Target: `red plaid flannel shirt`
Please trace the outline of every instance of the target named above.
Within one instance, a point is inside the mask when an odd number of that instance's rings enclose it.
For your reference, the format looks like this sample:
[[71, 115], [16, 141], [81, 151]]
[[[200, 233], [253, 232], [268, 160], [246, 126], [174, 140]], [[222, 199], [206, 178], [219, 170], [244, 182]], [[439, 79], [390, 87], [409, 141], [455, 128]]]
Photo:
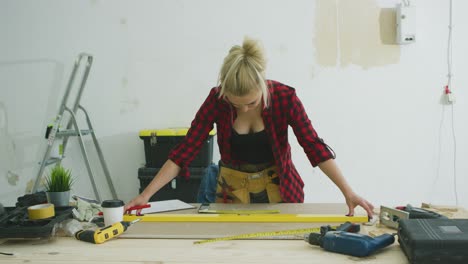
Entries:
[[[290, 203], [304, 202], [303, 182], [294, 165], [291, 158], [291, 150], [288, 140], [288, 126], [291, 126], [299, 142], [311, 163], [315, 167], [321, 162], [334, 158], [334, 154], [317, 134], [312, 125], [301, 102], [296, 94], [295, 89], [279, 82], [268, 80], [267, 84], [270, 95], [270, 105], [261, 112], [267, 134], [270, 140], [276, 165], [279, 169], [280, 191], [283, 201]], [[199, 152], [215, 123], [217, 128], [217, 138], [222, 162], [229, 164], [238, 164], [242, 162], [232, 159], [230, 141], [232, 126], [237, 114], [233, 107], [222, 98], [218, 98], [220, 87], [211, 88], [210, 93], [198, 111], [184, 140], [173, 149], [169, 155], [170, 159], [182, 168], [181, 176], [190, 176], [187, 167]]]

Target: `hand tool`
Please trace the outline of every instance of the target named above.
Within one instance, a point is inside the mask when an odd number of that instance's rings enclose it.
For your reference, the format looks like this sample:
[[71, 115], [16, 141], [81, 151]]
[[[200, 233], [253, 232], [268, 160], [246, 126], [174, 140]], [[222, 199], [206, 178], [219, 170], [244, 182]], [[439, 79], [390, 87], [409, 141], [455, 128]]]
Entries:
[[75, 233], [75, 237], [79, 240], [97, 244], [100, 244], [105, 242], [108, 240], [118, 236], [127, 230], [128, 227], [142, 219], [136, 219], [130, 222], [121, 221], [100, 229], [94, 230], [96, 231], [90, 230], [81, 230]]
[[275, 214], [280, 213], [280, 210], [241, 210], [233, 209], [225, 210], [211, 209], [209, 203], [202, 203], [198, 209], [198, 213], [213, 214], [237, 214], [241, 215], [258, 214]]
[[147, 204], [143, 205], [133, 206], [129, 208], [125, 211], [125, 214], [131, 214], [131, 211], [136, 210], [147, 208], [151, 207], [151, 204]]
[[394, 235], [388, 234], [384, 234], [374, 238], [369, 236], [352, 232], [359, 232], [359, 230], [355, 224], [345, 223], [334, 230], [326, 226], [322, 226], [319, 233], [312, 233], [304, 236], [304, 240], [312, 245], [318, 245], [328, 251], [359, 257], [369, 256], [376, 251], [389, 245], [393, 244], [395, 240]]
[[[146, 204], [144, 205], [134, 206], [127, 209], [124, 213], [127, 214], [131, 214], [131, 211], [141, 209], [148, 208], [152, 206], [150, 204]], [[99, 212], [98, 214], [99, 216], [103, 216], [103, 212]]]
[[412, 219], [428, 219], [441, 218], [448, 219], [447, 217], [433, 211], [427, 210], [422, 208], [414, 207], [409, 204], [405, 207], [405, 206], [396, 207], [396, 209], [402, 210], [408, 212], [409, 214], [409, 218]]
[[380, 223], [391, 228], [398, 229], [398, 221], [402, 219], [433, 219], [438, 218], [447, 219], [447, 217], [432, 211], [412, 206], [408, 204], [407, 206], [400, 206], [395, 208], [391, 208], [383, 206], [381, 206], [380, 213]]
[[143, 216], [124, 215], [124, 221], [130, 221], [136, 218], [142, 218], [142, 221], [147, 222], [246, 222], [279, 223], [325, 223], [341, 223], [345, 221], [349, 221], [363, 223], [368, 221], [368, 216], [354, 216], [334, 215], [312, 214], [273, 214], [268, 214], [147, 214]]
[[312, 232], [325, 232], [325, 230], [332, 231], [336, 230], [338, 228], [352, 232], [359, 232], [360, 228], [359, 224], [351, 224], [350, 222], [346, 222], [338, 227], [326, 226], [310, 228], [295, 229], [275, 231], [271, 231], [251, 233], [216, 238], [197, 241], [194, 242], [194, 244], [199, 244], [215, 242], [222, 241], [234, 240], [251, 239], [266, 239], [275, 240], [279, 239], [296, 240], [300, 239], [301, 241], [304, 234], [309, 234]]
[[[288, 240], [297, 239], [302, 239], [302, 235], [307, 233], [314, 232], [319, 232], [321, 228], [317, 227], [315, 228], [310, 228], [296, 229], [276, 231], [271, 231], [251, 233], [222, 237], [196, 241], [195, 240], [194, 244], [201, 244], [214, 242], [234, 240], [255, 239], [290, 239]], [[293, 236], [295, 237], [290, 237]]]
[[312, 244], [314, 243], [316, 239], [316, 235], [320, 235], [324, 236], [327, 232], [332, 231], [342, 231], [354, 233], [358, 233], [360, 230], [360, 225], [358, 224], [354, 224], [348, 221], [339, 226], [335, 228], [336, 227], [331, 227], [330, 225], [322, 226], [318, 229], [319, 234], [314, 231], [314, 233], [309, 233], [305, 235], [304, 236], [304, 240]]
[[337, 227], [333, 227], [329, 225], [323, 226], [320, 227], [320, 233], [324, 233], [323, 234], [329, 231], [344, 231], [354, 233], [359, 233], [360, 229], [360, 225], [358, 224], [352, 223], [348, 221], [342, 224]]
[[313, 233], [308, 237], [308, 242], [313, 245], [318, 245], [328, 251], [349, 255], [359, 257], [369, 256], [376, 251], [389, 245], [393, 244], [395, 240], [394, 235], [388, 234], [384, 234], [373, 238], [366, 235], [342, 231], [329, 231], [324, 235]]

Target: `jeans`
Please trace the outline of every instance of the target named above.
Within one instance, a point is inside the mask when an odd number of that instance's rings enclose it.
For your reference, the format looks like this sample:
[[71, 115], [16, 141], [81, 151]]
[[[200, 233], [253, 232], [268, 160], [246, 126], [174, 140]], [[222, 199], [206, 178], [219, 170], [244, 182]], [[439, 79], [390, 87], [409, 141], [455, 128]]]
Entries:
[[197, 203], [214, 203], [216, 197], [217, 179], [219, 172], [219, 167], [218, 165], [213, 163], [207, 167], [201, 181], [198, 192], [197, 199]]

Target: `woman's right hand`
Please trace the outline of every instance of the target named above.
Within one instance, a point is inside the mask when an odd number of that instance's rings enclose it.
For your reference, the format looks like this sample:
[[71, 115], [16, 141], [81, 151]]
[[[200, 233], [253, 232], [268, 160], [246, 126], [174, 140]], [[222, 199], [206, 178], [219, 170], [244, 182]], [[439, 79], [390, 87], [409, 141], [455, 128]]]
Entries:
[[[147, 204], [149, 199], [146, 198], [141, 194], [134, 198], [124, 206], [124, 212], [127, 212], [128, 209], [135, 206], [138, 206]], [[136, 212], [136, 214], [138, 214], [140, 213], [142, 209], [138, 209]]]

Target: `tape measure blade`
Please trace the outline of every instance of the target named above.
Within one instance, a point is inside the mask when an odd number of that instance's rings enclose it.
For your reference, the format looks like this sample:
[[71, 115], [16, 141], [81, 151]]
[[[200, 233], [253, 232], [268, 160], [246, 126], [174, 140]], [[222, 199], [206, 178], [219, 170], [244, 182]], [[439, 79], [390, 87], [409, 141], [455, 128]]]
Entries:
[[273, 239], [279, 239], [279, 237], [291, 236], [295, 237], [297, 235], [311, 233], [316, 232], [320, 232], [320, 228], [307, 228], [305, 229], [298, 229], [288, 230], [274, 231], [260, 232], [245, 234], [236, 235], [224, 237], [195, 241], [194, 244], [201, 244], [214, 242], [234, 240], [244, 240], [249, 239], [249, 240], [262, 238], [264, 240], [269, 237]]
[[269, 236], [252, 238], [248, 238], [245, 240], [303, 240], [303, 234], [298, 234], [296, 235], [292, 235], [274, 236]]

